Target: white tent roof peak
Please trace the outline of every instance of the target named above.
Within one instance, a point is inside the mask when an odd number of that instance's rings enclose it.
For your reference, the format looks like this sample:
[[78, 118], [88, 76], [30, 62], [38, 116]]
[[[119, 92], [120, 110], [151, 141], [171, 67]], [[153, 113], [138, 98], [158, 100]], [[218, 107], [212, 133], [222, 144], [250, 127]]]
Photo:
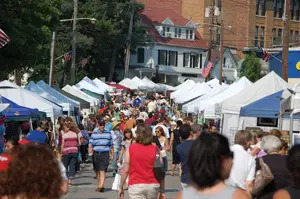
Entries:
[[269, 95], [287, 88], [288, 84], [280, 77], [274, 72], [273, 71], [268, 74], [259, 80], [257, 81], [246, 89], [231, 97], [224, 101], [221, 106], [222, 113], [237, 114], [239, 114], [240, 110], [240, 108], [251, 103]]
[[1, 81], [0, 84], [0, 88], [21, 88], [19, 86], [7, 80], [3, 80], [5, 81]]
[[85, 89], [98, 94], [103, 95], [105, 94], [106, 90], [106, 89], [98, 87], [94, 82], [87, 77], [84, 78], [74, 86], [79, 89]]
[[92, 81], [98, 86], [98, 87], [103, 88], [110, 92], [113, 92], [115, 90], [114, 87], [109, 86], [109, 85], [101, 81], [100, 79], [96, 78]]

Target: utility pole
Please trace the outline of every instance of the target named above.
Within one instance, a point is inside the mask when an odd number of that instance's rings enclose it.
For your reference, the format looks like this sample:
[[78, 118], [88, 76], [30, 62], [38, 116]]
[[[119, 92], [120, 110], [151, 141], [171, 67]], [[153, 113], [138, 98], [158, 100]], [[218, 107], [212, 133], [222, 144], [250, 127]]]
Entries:
[[288, 62], [289, 44], [290, 24], [290, 0], [285, 0], [285, 9], [284, 13], [285, 13], [283, 20], [284, 20], [283, 37], [283, 44], [282, 61], [282, 76], [284, 80], [288, 82]]
[[[211, 59], [212, 50], [213, 46], [213, 35], [214, 21], [214, 17], [215, 5], [215, 1], [213, 0], [211, 0], [210, 11], [210, 28], [209, 39], [208, 44], [209, 42], [209, 47], [207, 55], [207, 60], [210, 61]], [[205, 79], [206, 83], [210, 78], [210, 75], [209, 73]]]
[[130, 22], [129, 26], [128, 33], [126, 40], [126, 50], [125, 67], [125, 71], [124, 76], [127, 77], [129, 76], [129, 71], [130, 57], [131, 41], [133, 25], [133, 21], [135, 10], [135, 5], [134, 7], [135, 0], [131, 0], [131, 7]]
[[221, 19], [220, 34], [220, 69], [219, 84], [222, 85], [222, 81], [223, 65], [223, 47], [224, 33], [224, 29], [223, 18]]
[[71, 85], [74, 85], [75, 83], [76, 69], [76, 65], [75, 67], [76, 63], [76, 22], [77, 16], [78, 4], [78, 0], [74, 0], [74, 5], [73, 22], [73, 29], [72, 36], [73, 34], [72, 47], [72, 56], [71, 73]]
[[51, 87], [53, 84], [54, 77], [55, 63], [55, 46], [56, 32], [53, 32], [51, 45], [50, 58], [51, 56], [50, 65], [49, 80], [49, 86]]

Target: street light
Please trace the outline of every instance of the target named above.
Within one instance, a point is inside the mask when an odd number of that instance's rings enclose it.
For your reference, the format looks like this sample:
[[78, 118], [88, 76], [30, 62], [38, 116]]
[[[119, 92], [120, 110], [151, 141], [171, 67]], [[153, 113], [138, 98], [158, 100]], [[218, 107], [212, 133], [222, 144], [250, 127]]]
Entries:
[[[95, 18], [76, 18], [76, 21], [81, 20], [89, 20], [93, 22], [97, 21], [96, 20]], [[60, 22], [74, 21], [73, 20], [75, 19], [64, 19], [60, 20]]]
[[[74, 18], [70, 19], [64, 19], [60, 20], [60, 22], [64, 22], [73, 21], [73, 31], [72, 50], [72, 55], [71, 74], [71, 83], [72, 85], [75, 84], [75, 73], [76, 55], [76, 33], [75, 35], [76, 27], [76, 21], [81, 20], [89, 20], [93, 23], [97, 22], [95, 18], [76, 18], [77, 14], [77, 6], [75, 3], [74, 8]], [[55, 56], [55, 44], [56, 32], [54, 31], [53, 33], [51, 45], [51, 50], [50, 54], [51, 58], [50, 65], [49, 82], [49, 86], [53, 86], [52, 85], [54, 74]]]

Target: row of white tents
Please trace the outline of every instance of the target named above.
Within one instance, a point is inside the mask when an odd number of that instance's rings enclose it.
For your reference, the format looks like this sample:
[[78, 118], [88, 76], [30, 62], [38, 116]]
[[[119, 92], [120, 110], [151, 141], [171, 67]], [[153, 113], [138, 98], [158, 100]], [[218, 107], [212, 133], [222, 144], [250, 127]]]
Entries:
[[153, 82], [153, 81], [146, 77], [145, 77], [142, 79], [141, 79], [137, 77], [131, 78], [133, 79], [126, 78], [119, 82], [119, 84], [126, 87], [132, 89], [130, 90], [135, 90], [152, 91], [161, 92], [168, 91], [172, 91], [176, 88], [165, 84], [157, 84]]
[[[248, 127], [256, 127], [257, 125], [258, 117], [264, 117], [263, 111], [270, 111], [270, 106], [264, 109], [264, 105], [260, 108], [254, 116], [241, 115], [241, 109], [250, 105], [254, 105], [259, 101], [272, 95], [279, 93], [278, 102], [279, 104], [279, 98], [285, 99], [284, 104], [284, 108], [280, 108], [274, 105], [276, 108], [275, 112], [279, 114], [285, 110], [292, 110], [293, 113], [300, 113], [300, 81], [292, 90], [292, 87], [274, 72], [271, 72], [254, 83], [250, 82], [247, 78], [243, 77], [237, 81], [230, 85], [219, 85], [218, 80], [214, 79], [204, 83], [196, 83], [191, 80], [189, 80], [180, 85], [175, 87], [175, 91], [171, 94], [171, 98], [174, 102], [182, 105], [182, 111], [185, 113], [189, 113], [201, 115], [208, 119], [221, 119], [221, 133], [231, 138], [232, 138], [236, 131]], [[279, 121], [281, 123], [276, 127], [284, 130], [294, 130], [300, 126], [299, 120], [290, 120], [289, 117], [285, 117]], [[266, 98], [265, 102], [266, 106], [269, 104]], [[272, 118], [278, 118], [278, 116], [272, 116]]]

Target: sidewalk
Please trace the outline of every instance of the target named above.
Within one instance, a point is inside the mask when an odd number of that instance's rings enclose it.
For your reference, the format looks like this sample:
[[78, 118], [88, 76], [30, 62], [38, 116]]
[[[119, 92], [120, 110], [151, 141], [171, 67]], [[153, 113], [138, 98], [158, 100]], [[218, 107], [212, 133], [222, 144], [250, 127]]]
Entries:
[[[76, 175], [75, 179], [73, 181], [73, 185], [69, 189], [69, 193], [63, 198], [66, 199], [117, 199], [118, 197], [117, 192], [112, 190], [111, 189], [111, 188], [114, 178], [112, 175], [112, 172], [108, 172], [105, 184], [105, 192], [101, 193], [99, 192], [95, 192], [96, 186], [96, 179], [92, 179], [95, 175], [95, 174], [92, 168], [92, 164], [86, 164], [84, 168], [82, 169], [81, 173]], [[167, 198], [170, 198], [174, 197], [180, 188], [180, 180], [179, 176], [173, 176], [167, 175], [166, 178], [166, 194]], [[128, 198], [127, 194], [125, 194], [125, 198], [127, 199]], [[171, 165], [169, 165], [169, 168], [171, 168]]]

